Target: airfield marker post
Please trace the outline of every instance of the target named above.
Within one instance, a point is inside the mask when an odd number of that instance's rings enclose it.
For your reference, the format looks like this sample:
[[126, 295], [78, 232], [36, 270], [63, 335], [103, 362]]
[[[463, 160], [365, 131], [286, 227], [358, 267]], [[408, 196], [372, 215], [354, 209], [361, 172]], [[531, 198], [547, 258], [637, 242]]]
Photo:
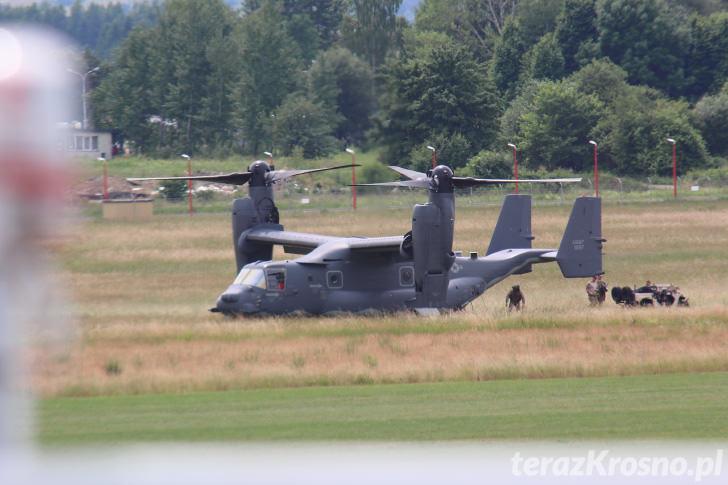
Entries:
[[595, 186], [595, 196], [599, 198], [598, 189], [599, 188], [598, 181], [598, 153], [597, 144], [598, 143], [593, 140], [589, 140], [589, 144], [593, 145], [594, 147], [594, 164]]
[[673, 190], [674, 198], [678, 197], [677, 196], [676, 188], [677, 184], [676, 171], [676, 141], [672, 138], [666, 138], [666, 142], [667, 141], [672, 144], [673, 171]]
[[[189, 203], [189, 207], [190, 215], [193, 215], [193, 199], [191, 187], [191, 180], [188, 179], [188, 187]], [[191, 177], [191, 157], [187, 154], [182, 154], [181, 157], [186, 159], [188, 163], [188, 177]]]
[[429, 146], [428, 144], [427, 149], [430, 149], [428, 150], [432, 151], [433, 161], [433, 170], [436, 166], [436, 150], [433, 146]]
[[270, 169], [272, 170], [276, 169], [274, 167], [273, 155], [272, 152], [267, 151], [263, 152], [263, 153], [269, 157], [269, 161]]
[[351, 154], [352, 160], [352, 190], [353, 204], [353, 208], [355, 211], [357, 207], [356, 198], [356, 193], [355, 170], [355, 151], [349, 148], [345, 148], [347, 153]]
[[107, 172], [107, 161], [105, 157], [99, 157], [96, 159], [103, 162], [103, 178], [104, 200], [108, 200], [108, 193]]
[[[516, 146], [512, 143], [508, 143], [507, 146], [511, 148], [512, 148], [514, 157], [514, 179], [518, 181], [517, 162], [517, 150]], [[519, 193], [518, 188], [518, 184], [516, 181], [515, 186], [515, 193], [517, 194]]]

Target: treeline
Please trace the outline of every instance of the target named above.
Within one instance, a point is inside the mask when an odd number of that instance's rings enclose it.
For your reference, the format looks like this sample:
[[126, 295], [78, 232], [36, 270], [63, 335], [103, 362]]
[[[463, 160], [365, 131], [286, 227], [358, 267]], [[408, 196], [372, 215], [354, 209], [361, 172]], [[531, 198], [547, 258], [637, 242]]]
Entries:
[[207, 156], [224, 156], [237, 153], [258, 155], [267, 150], [281, 155], [322, 156], [349, 145], [381, 148], [382, 161], [424, 170], [432, 160], [426, 145], [436, 146], [438, 160], [472, 175], [509, 176], [513, 156], [507, 144], [517, 145], [519, 162], [524, 168], [581, 171], [588, 167], [593, 149], [588, 140], [597, 141], [601, 167], [622, 174], [666, 175], [672, 172], [671, 149], [665, 138], [677, 139], [681, 171], [724, 165], [728, 152], [728, 7], [721, 0], [422, 0], [413, 24], [396, 15], [401, 0], [246, 0], [238, 10], [219, 0], [168, 0], [161, 5], [156, 25], [132, 29], [112, 62], [94, 74], [92, 95], [96, 127], [113, 131], [133, 150], [145, 154], [177, 156], [183, 152]]
[[138, 2], [125, 9], [120, 2], [103, 4], [91, 3], [85, 7], [81, 1], [75, 0], [68, 8], [63, 4], [45, 2], [24, 6], [15, 6], [0, 3], [0, 22], [18, 22], [47, 25], [66, 34], [81, 46], [90, 49], [96, 56], [107, 60], [111, 58], [114, 50], [128, 35], [134, 26], [142, 26], [151, 27], [156, 24], [159, 7], [157, 2]]

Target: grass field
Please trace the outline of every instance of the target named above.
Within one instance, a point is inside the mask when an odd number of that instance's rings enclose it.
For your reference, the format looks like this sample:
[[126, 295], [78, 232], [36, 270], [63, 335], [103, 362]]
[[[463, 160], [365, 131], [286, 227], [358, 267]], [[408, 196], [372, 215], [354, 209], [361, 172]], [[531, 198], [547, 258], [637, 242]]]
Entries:
[[728, 373], [712, 373], [610, 378], [559, 379], [336, 387], [332, 388], [314, 387], [310, 388], [87, 398], [59, 398], [42, 402], [39, 413], [41, 428], [39, 439], [44, 444], [84, 444], [92, 442], [114, 443], [134, 441], [351, 440], [525, 440], [725, 438], [728, 433]]
[[[602, 308], [588, 308], [583, 279], [563, 279], [555, 264], [537, 265], [531, 274], [510, 278], [492, 288], [465, 311], [430, 319], [411, 315], [345, 316], [333, 318], [270, 318], [229, 320], [206, 311], [235, 276], [229, 216], [158, 216], [148, 222], [111, 222], [92, 218], [78, 224], [67, 238], [51, 243], [61, 262], [58, 276], [75, 299], [78, 338], [66, 346], [36, 346], [32, 354], [34, 390], [42, 396], [40, 437], [46, 442], [143, 439], [194, 439], [200, 426], [211, 423], [201, 435], [209, 439], [314, 438], [341, 438], [404, 439], [606, 437], [613, 428], [617, 437], [718, 437], [726, 431], [714, 423], [724, 411], [711, 396], [724, 400], [728, 367], [728, 201], [680, 201], [676, 202], [604, 203], [605, 277], [609, 285], [631, 286], [648, 280], [678, 284], [691, 301], [691, 308], [623, 309], [608, 300]], [[409, 230], [410, 210], [282, 212], [282, 221], [288, 230], [366, 236], [401, 234]], [[274, 409], [276, 400], [311, 401], [302, 407], [338, 407], [343, 414], [359, 394], [368, 397], [360, 424], [336, 426], [315, 418], [294, 432], [286, 424], [236, 428], [226, 432], [214, 416], [255, 420], [254, 406], [248, 415], [241, 403], [261, 399], [261, 409]], [[481, 407], [521, 409], [520, 399], [533, 396], [533, 413], [547, 416], [566, 404], [547, 396], [573, 395], [573, 415], [583, 414], [583, 423], [562, 436], [551, 425], [526, 430], [530, 413], [516, 413], [505, 430], [474, 411], [447, 412], [447, 394], [461, 392], [478, 404], [504, 385], [522, 398], [494, 393], [504, 399]], [[485, 250], [500, 207], [458, 207], [455, 238], [456, 250]], [[537, 204], [533, 211], [534, 247], [557, 247], [570, 209], [569, 203]], [[374, 422], [377, 398], [385, 401], [411, 392], [419, 404], [410, 424], [404, 417], [388, 436], [386, 420]], [[522, 314], [506, 315], [502, 306], [508, 288], [517, 282], [525, 292], [528, 307]], [[632, 406], [642, 405], [652, 415], [660, 402], [670, 407], [643, 426], [620, 426], [644, 416]], [[605, 402], [605, 413], [596, 413], [578, 397], [594, 387], [593, 400]], [[282, 406], [281, 424], [297, 420], [298, 408]], [[124, 423], [106, 410], [127, 406], [133, 416]], [[651, 399], [633, 394], [630, 385], [654, 389]], [[157, 419], [147, 434], [128, 423]], [[604, 376], [638, 376], [627, 379], [591, 379]], [[664, 375], [710, 371], [714, 374]], [[176, 414], [191, 417], [175, 424]], [[702, 400], [686, 398], [697, 391]], [[310, 389], [281, 389], [316, 385]], [[679, 422], [693, 423], [679, 430]], [[427, 402], [435, 403], [428, 415]]]

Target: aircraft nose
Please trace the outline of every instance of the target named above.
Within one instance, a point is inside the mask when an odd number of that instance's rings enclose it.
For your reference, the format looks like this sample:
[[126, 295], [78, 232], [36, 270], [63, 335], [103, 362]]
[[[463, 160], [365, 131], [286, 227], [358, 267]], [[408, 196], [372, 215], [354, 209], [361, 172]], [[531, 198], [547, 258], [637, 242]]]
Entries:
[[232, 286], [219, 296], [215, 308], [211, 311], [226, 313], [255, 313], [259, 311], [258, 304], [248, 288], [237, 286]]
[[238, 292], [234, 292], [226, 291], [226, 292], [222, 294], [220, 298], [222, 302], [227, 303], [236, 303], [240, 298], [240, 293]]

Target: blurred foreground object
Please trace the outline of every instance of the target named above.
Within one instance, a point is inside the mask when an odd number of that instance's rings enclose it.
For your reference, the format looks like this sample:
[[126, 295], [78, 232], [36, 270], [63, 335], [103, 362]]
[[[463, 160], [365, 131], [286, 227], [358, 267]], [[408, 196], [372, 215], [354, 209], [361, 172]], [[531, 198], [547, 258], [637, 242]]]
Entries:
[[43, 240], [54, 233], [63, 214], [63, 200], [70, 177], [68, 164], [58, 149], [61, 139], [56, 127], [69, 118], [68, 102], [71, 91], [67, 72], [68, 44], [57, 35], [36, 28], [0, 25], [0, 471], [10, 452], [21, 450], [30, 440], [31, 401], [27, 397], [30, 383], [25, 374], [25, 363], [29, 340], [64, 334], [67, 329], [56, 293], [48, 282], [49, 273], [42, 247]]

